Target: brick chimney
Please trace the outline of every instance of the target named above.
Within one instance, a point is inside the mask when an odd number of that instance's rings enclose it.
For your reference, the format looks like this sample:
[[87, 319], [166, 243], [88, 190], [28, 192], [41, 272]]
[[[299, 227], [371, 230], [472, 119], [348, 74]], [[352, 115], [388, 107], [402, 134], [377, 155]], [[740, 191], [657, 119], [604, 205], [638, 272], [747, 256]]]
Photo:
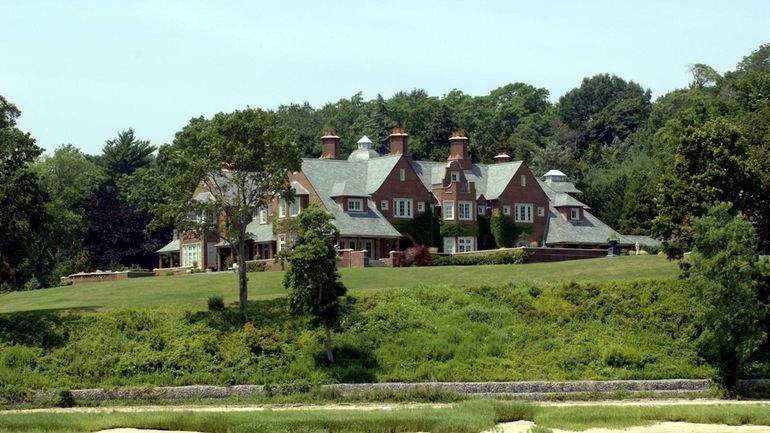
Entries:
[[406, 133], [404, 128], [393, 128], [391, 136], [390, 134], [389, 139], [390, 155], [397, 155], [401, 154], [408, 158], [411, 158], [408, 147], [408, 139], [409, 135]]
[[450, 154], [448, 160], [451, 161], [455, 160], [459, 161], [463, 169], [466, 170], [471, 168], [472, 162], [468, 150], [468, 140], [463, 131], [457, 131], [452, 133], [452, 135], [449, 139], [450, 145]]
[[320, 159], [340, 159], [340, 137], [336, 135], [336, 131], [326, 131], [325, 135], [321, 137], [322, 147], [322, 153]]
[[510, 162], [511, 158], [508, 154], [504, 152], [501, 152], [495, 156], [494, 159], [495, 163], [503, 163]]

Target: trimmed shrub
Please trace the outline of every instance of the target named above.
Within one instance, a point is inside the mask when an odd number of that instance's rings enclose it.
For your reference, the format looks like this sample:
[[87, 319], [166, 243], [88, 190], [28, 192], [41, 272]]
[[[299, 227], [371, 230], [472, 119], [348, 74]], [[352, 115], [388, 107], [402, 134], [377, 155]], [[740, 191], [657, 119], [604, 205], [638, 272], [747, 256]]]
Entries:
[[486, 265], [507, 264], [521, 264], [526, 263], [526, 253], [522, 250], [511, 250], [509, 251], [501, 251], [493, 253], [477, 254], [467, 254], [448, 256], [437, 256], [433, 258], [433, 266], [446, 266], [448, 265], [459, 266]]
[[208, 308], [211, 311], [222, 311], [226, 308], [225, 307], [222, 296], [213, 296], [209, 297], [207, 302]]
[[266, 268], [266, 266], [265, 262], [259, 261], [248, 261], [247, 263], [246, 261], [246, 266], [247, 272], [264, 272]]

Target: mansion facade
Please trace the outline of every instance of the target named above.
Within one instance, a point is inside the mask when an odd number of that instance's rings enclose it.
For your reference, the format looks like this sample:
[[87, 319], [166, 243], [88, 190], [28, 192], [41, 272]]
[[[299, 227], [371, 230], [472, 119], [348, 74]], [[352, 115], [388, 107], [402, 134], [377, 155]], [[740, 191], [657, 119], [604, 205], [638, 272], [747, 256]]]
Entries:
[[[341, 249], [363, 251], [370, 260], [387, 259], [392, 251], [401, 251], [415, 244], [418, 234], [408, 232], [417, 226], [408, 223], [428, 211], [440, 218], [443, 225], [454, 224], [464, 226], [451, 232], [462, 235], [441, 237], [439, 248], [444, 253], [470, 252], [478, 249], [478, 240], [474, 230], [479, 216], [488, 216], [498, 212], [511, 217], [516, 225], [528, 228], [516, 241], [517, 246], [569, 247], [574, 248], [606, 248], [611, 237], [625, 246], [633, 246], [639, 239], [620, 235], [590, 213], [590, 208], [579, 200], [580, 191], [559, 170], [550, 170], [541, 180], [535, 177], [524, 161], [513, 161], [505, 154], [496, 155], [494, 164], [475, 164], [470, 157], [468, 139], [463, 133], [455, 132], [449, 140], [450, 153], [447, 162], [419, 161], [413, 159], [408, 148], [408, 133], [397, 127], [389, 137], [389, 154], [381, 155], [374, 150], [371, 142], [365, 135], [358, 143], [358, 148], [345, 159], [340, 156], [340, 138], [332, 131], [321, 137], [322, 151], [320, 158], [304, 158], [300, 170], [288, 176], [295, 193], [293, 202], [275, 196], [269, 206], [258, 211], [247, 228], [249, 237], [246, 260], [271, 259], [290, 242], [286, 234], [273, 232], [274, 219], [294, 218], [314, 202], [333, 216], [333, 222], [339, 231], [338, 243]], [[233, 257], [234, 250], [212, 229], [202, 237], [178, 236], [159, 251], [159, 267], [193, 267], [223, 270], [228, 257]], [[197, 199], [212, 193], [202, 181], [192, 194]]]

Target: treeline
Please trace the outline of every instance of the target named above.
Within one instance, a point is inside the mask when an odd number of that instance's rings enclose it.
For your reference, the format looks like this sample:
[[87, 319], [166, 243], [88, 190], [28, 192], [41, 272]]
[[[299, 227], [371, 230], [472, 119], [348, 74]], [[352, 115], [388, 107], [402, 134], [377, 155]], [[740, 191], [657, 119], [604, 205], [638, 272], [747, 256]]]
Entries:
[[[554, 167], [567, 173], [584, 193], [583, 199], [598, 217], [622, 233], [648, 234], [669, 240], [668, 254], [676, 256], [691, 247], [690, 219], [704, 214], [714, 202], [731, 201], [733, 213], [747, 216], [760, 236], [759, 249], [767, 253], [770, 236], [770, 57], [770, 43], [745, 56], [733, 70], [721, 75], [705, 64], [691, 65], [692, 81], [688, 88], [675, 90], [651, 102], [651, 92], [639, 84], [607, 73], [585, 78], [580, 85], [551, 103], [548, 90], [523, 83], [508, 84], [482, 96], [470, 96], [456, 89], [441, 97], [428, 95], [424, 90], [401, 91], [389, 98], [364, 99], [360, 93], [316, 109], [309, 104], [288, 104], [268, 113], [270, 121], [293, 130], [297, 144], [305, 157], [320, 155], [320, 136], [328, 129], [342, 136], [343, 154], [351, 152], [361, 135], [369, 135], [381, 153], [387, 153], [387, 138], [393, 127], [404, 127], [410, 135], [410, 150], [417, 159], [445, 160], [448, 155], [448, 139], [453, 131], [464, 130], [470, 139], [472, 156], [476, 162], [490, 163], [499, 151], [528, 162], [537, 176]], [[44, 156], [32, 137], [14, 126], [20, 110], [4, 99], [0, 99], [0, 198], [2, 202], [0, 252], [0, 290], [31, 289], [55, 284], [59, 276], [78, 271], [136, 266], [150, 269], [157, 262], [153, 252], [169, 240], [176, 216], [164, 205], [172, 195], [188, 194], [192, 185], [179, 185], [184, 177], [173, 157], [190, 146], [204, 146], [210, 119], [194, 118], [176, 134], [174, 141], [157, 148], [128, 130], [106, 141], [101, 155], [86, 155], [70, 144]]]

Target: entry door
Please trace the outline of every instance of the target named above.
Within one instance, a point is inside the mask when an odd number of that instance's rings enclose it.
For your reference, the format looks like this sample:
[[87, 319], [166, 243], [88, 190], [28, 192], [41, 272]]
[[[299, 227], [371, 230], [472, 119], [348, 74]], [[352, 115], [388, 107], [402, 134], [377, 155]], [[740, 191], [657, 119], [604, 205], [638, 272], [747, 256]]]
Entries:
[[373, 259], [374, 257], [373, 245], [373, 241], [369, 240], [365, 240], [364, 243], [364, 249], [368, 252], [366, 253], [368, 258]]

